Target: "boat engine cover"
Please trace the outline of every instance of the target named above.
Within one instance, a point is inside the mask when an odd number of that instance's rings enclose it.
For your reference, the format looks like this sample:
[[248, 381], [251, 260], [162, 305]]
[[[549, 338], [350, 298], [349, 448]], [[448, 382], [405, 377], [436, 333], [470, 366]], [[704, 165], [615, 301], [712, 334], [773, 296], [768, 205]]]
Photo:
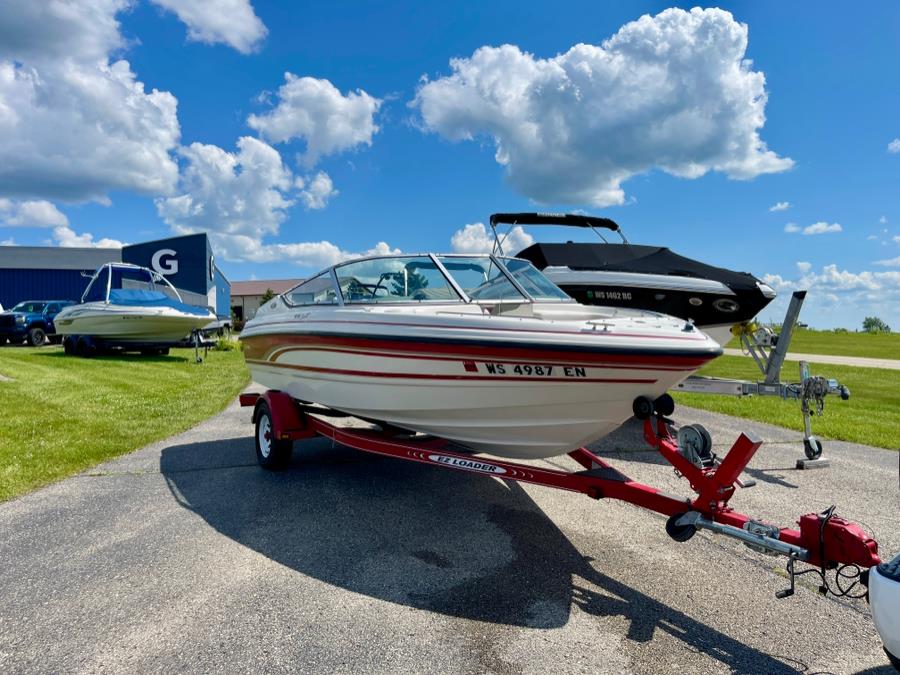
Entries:
[[900, 663], [900, 554], [890, 561], [871, 569], [869, 583], [869, 593], [871, 609], [875, 625], [887, 652], [891, 655], [895, 664]]

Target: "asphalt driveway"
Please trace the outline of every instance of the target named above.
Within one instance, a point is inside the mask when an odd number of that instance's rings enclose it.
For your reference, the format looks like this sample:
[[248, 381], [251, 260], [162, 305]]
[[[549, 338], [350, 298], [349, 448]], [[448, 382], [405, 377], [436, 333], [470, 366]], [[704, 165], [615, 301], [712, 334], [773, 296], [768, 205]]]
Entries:
[[[791, 599], [777, 600], [773, 594], [786, 586], [781, 559], [763, 557], [732, 541], [702, 533], [681, 545], [664, 535], [664, 518], [621, 503], [594, 502], [584, 496], [366, 455], [319, 440], [298, 444], [291, 468], [279, 474], [256, 467], [248, 411], [234, 406], [194, 429], [0, 507], [0, 671], [212, 671], [673, 672], [890, 672], [864, 602], [823, 599], [805, 585]], [[804, 472], [791, 468], [802, 453], [799, 433], [684, 408], [675, 417], [705, 423], [723, 444], [748, 427], [767, 440], [750, 468], [759, 485], [732, 500], [741, 510], [787, 525], [796, 516], [838, 503], [840, 513], [874, 528], [886, 554], [900, 550], [898, 453], [838, 442], [825, 444], [831, 468]], [[623, 472], [672, 492], [689, 491], [652, 453], [633, 451], [642, 444], [628, 428], [599, 446]], [[576, 468], [566, 457], [551, 463]]]

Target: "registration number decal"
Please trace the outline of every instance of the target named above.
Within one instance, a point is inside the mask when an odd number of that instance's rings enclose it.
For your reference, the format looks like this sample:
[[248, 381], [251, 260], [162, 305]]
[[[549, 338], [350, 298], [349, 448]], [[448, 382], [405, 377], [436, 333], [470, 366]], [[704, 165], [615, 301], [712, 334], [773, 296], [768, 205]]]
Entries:
[[489, 375], [495, 375], [535, 377], [548, 377], [552, 376], [574, 378], [583, 378], [587, 377], [586, 368], [578, 366], [558, 365], [527, 364], [488, 362], [483, 364], [484, 371]]

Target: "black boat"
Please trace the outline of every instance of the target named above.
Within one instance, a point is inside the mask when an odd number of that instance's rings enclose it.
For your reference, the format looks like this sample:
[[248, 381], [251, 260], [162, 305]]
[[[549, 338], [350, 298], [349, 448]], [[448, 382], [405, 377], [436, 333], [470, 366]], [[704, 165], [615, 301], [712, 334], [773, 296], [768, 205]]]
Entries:
[[[536, 243], [517, 253], [516, 257], [527, 259], [579, 303], [650, 310], [689, 320], [723, 345], [730, 340], [732, 326], [752, 320], [775, 296], [775, 290], [751, 274], [713, 266], [682, 256], [664, 247], [629, 244], [618, 224], [607, 218], [570, 214], [526, 213], [497, 213], [490, 220], [498, 247], [502, 249], [503, 237], [497, 234], [497, 225], [560, 225], [593, 229], [600, 237], [603, 243]], [[615, 232], [622, 238], [622, 243], [607, 243], [599, 229]]]

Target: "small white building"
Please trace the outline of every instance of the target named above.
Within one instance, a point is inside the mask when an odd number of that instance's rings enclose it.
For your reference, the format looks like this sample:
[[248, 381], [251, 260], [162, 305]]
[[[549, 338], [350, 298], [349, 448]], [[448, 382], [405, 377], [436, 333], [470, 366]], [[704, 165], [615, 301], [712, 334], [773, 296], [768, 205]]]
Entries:
[[231, 308], [236, 321], [246, 321], [252, 319], [260, 306], [263, 295], [270, 289], [277, 295], [281, 294], [302, 282], [305, 279], [281, 279], [279, 280], [262, 280], [236, 281], [231, 283]]

